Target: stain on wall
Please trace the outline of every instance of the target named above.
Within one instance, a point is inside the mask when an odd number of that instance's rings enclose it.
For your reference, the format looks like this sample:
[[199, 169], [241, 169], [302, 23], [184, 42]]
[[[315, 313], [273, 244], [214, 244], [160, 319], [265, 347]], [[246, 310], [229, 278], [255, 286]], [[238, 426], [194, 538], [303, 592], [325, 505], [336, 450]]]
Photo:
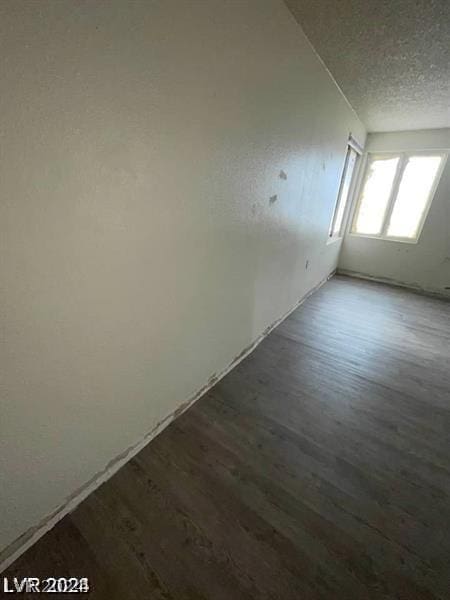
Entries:
[[[0, 426], [0, 480], [8, 482], [0, 496], [0, 549], [55, 510], [71, 494], [170, 415], [301, 298], [335, 268], [340, 244], [326, 246], [327, 232], [337, 194], [348, 132], [365, 132], [285, 5], [277, 0], [154, 2], [56, 2], [45, 0], [0, 3], [2, 53], [0, 58], [2, 147], [0, 165], [0, 238], [2, 242], [2, 402]], [[282, 186], [282, 202], [269, 206], [275, 184]], [[276, 176], [282, 170], [290, 175], [287, 180]]]

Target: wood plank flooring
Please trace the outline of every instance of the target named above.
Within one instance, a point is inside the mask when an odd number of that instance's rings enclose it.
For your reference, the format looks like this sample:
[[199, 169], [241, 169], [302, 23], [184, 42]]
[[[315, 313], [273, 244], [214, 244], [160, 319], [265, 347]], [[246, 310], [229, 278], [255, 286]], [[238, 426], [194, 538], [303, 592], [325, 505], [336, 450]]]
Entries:
[[298, 309], [247, 358], [137, 456], [24, 555], [4, 575], [9, 577], [88, 576], [92, 590], [88, 598], [101, 600], [270, 600], [346, 599], [448, 600], [450, 596], [450, 303], [378, 284], [335, 277]]

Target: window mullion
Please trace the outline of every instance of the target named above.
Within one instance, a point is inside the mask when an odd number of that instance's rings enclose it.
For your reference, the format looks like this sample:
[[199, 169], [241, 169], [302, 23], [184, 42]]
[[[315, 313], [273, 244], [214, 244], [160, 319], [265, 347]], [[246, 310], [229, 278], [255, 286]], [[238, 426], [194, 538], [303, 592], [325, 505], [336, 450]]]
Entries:
[[401, 154], [400, 159], [394, 179], [388, 204], [385, 213], [380, 236], [385, 238], [390, 218], [394, 207], [403, 173], [407, 163], [407, 154]]

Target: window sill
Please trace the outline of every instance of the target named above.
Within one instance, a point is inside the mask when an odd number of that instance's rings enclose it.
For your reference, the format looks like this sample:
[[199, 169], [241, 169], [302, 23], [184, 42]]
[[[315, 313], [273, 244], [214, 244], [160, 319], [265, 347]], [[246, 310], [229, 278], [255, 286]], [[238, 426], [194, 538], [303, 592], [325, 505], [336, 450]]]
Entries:
[[414, 239], [387, 237], [375, 235], [365, 234], [360, 234], [352, 232], [349, 232], [349, 236], [357, 238], [376, 240], [386, 242], [391, 242], [404, 244], [408, 244], [417, 245], [419, 241], [419, 238]]

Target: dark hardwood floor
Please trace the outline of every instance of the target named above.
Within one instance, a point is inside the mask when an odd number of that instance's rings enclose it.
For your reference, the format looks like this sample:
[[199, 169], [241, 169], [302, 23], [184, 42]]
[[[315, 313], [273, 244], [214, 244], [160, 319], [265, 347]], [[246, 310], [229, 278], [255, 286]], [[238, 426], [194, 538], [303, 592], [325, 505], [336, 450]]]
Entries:
[[445, 600], [450, 599], [450, 303], [378, 284], [335, 277], [301, 306], [246, 359], [121, 470], [25, 554], [3, 575], [10, 576], [88, 576], [92, 589], [89, 599], [122, 600], [358, 599]]

